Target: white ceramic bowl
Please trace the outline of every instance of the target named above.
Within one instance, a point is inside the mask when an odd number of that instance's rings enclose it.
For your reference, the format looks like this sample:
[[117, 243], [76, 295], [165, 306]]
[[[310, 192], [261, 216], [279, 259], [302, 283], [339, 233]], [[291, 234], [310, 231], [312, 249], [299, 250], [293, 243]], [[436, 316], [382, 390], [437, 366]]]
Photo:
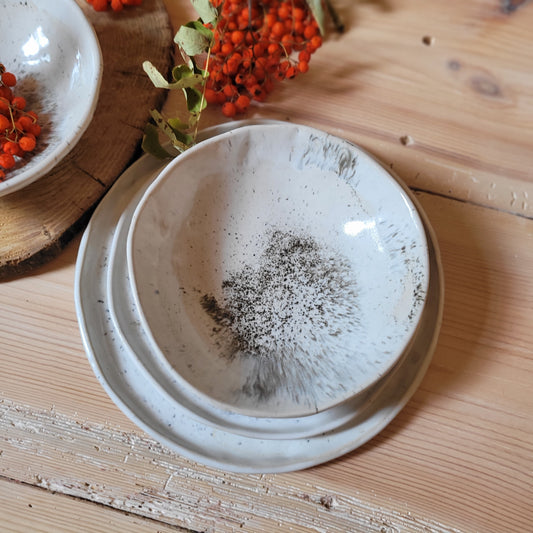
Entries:
[[413, 203], [390, 174], [364, 151], [341, 139], [310, 128], [288, 124], [246, 126], [201, 143], [170, 163], [145, 193], [134, 214], [128, 237], [128, 264], [135, 297], [144, 326], [155, 350], [166, 363], [171, 374], [192, 397], [243, 415], [271, 417], [304, 416], [328, 409], [366, 390], [397, 364], [413, 336], [424, 306], [429, 277], [427, 244], [423, 226]]
[[6, 172], [6, 180], [0, 183], [0, 196], [13, 192], [31, 183], [51, 170], [76, 144], [91, 121], [97, 103], [102, 73], [102, 63], [100, 47], [93, 29], [81, 9], [74, 0], [0, 0], [0, 34], [2, 39], [0, 62], [17, 76], [17, 84], [14, 89], [15, 94], [27, 98], [27, 109], [37, 111], [42, 130], [35, 153], [20, 160], [16, 167]]

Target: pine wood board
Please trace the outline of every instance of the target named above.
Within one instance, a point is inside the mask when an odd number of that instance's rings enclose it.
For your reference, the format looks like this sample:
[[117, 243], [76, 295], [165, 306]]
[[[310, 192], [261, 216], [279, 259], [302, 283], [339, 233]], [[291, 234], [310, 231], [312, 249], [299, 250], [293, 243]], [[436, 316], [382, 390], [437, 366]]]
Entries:
[[2, 530], [9, 533], [51, 533], [71, 533], [76, 532], [91, 533], [114, 532], [143, 533], [185, 533], [189, 530], [171, 526], [130, 513], [114, 509], [108, 506], [104, 506], [85, 500], [51, 492], [36, 486], [17, 482], [0, 477], [0, 508], [2, 512]]
[[242, 475], [226, 473], [197, 464], [168, 450], [138, 428], [116, 408], [94, 376], [83, 351], [77, 327], [72, 292], [77, 241], [66, 252], [30, 277], [13, 280], [1, 285], [0, 360], [0, 476], [145, 517], [195, 531], [231, 531], [360, 532], [405, 531], [416, 532], [527, 531], [532, 522], [533, 464], [533, 359], [531, 349], [533, 341], [533, 220], [431, 194], [417, 193], [436, 230], [441, 249], [446, 282], [444, 320], [435, 356], [421, 387], [397, 418], [367, 445], [332, 462], [300, 472], [278, 475]]
[[110, 11], [96, 13], [85, 0], [77, 0], [95, 29], [102, 50], [104, 67], [101, 90], [95, 114], [87, 131], [69, 155], [48, 174], [22, 190], [0, 198], [0, 279], [28, 272], [57, 254], [83, 228], [95, 206], [116, 179], [138, 154], [144, 126], [148, 122], [150, 109], [161, 107], [167, 94], [155, 89], [142, 69], [142, 60], [149, 59], [165, 73], [173, 63], [173, 33], [163, 0], [145, 0], [141, 7], [123, 10], [119, 15]]

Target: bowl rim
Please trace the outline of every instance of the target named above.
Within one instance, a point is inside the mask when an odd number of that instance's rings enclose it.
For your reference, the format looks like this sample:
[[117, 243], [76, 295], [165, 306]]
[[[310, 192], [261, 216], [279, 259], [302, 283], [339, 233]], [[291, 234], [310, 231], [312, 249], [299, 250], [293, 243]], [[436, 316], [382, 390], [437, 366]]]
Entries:
[[[155, 353], [168, 371], [196, 401], [209, 402], [217, 408], [226, 412], [257, 417], [281, 418], [292, 417], [302, 417], [332, 408], [348, 401], [356, 396], [364, 393], [396, 368], [401, 362], [408, 351], [418, 330], [426, 305], [429, 280], [429, 249], [423, 221], [417, 206], [406, 192], [396, 175], [392, 173], [374, 156], [367, 150], [346, 139], [311, 126], [279, 121], [270, 123], [247, 124], [200, 142], [170, 161], [153, 180], [139, 200], [133, 213], [127, 235], [126, 258], [128, 275], [133, 286], [132, 295], [136, 305], [142, 326]], [[177, 175], [176, 167], [180, 167], [184, 158], [192, 157], [196, 152], [207, 149], [210, 144], [224, 142], [238, 132], [242, 134], [251, 129], [275, 129], [280, 127], [295, 128], [327, 136], [337, 142], [345, 143], [382, 171], [385, 179], [394, 186], [398, 195], [408, 206], [413, 218], [423, 249], [419, 252], [425, 257], [423, 272], [423, 298], [408, 333], [403, 337], [401, 346], [388, 360], [383, 372], [375, 375], [353, 394], [331, 402], [325, 407], [319, 410], [308, 408], [303, 411], [293, 411], [282, 414], [265, 414], [265, 410], [239, 407], [217, 399], [199, 389], [181, 374], [170, 362], [157, 341], [146, 316], [136, 285], [139, 274], [135, 274], [134, 255], [134, 236], [138, 218], [154, 192], [166, 181]]]
[[[94, 72], [92, 78], [88, 97], [83, 99], [89, 104], [81, 115], [78, 126], [71, 137], [59, 139], [50, 152], [27, 171], [23, 169], [12, 177], [7, 176], [5, 180], [0, 182], [0, 197], [17, 191], [36, 181], [50, 171], [66, 157], [76, 145], [89, 126], [97, 106], [103, 75], [103, 57], [101, 47], [95, 29], [86, 16], [83, 10], [75, 1], [65, 0], [55, 0], [51, 4], [32, 1], [33, 5], [41, 12], [48, 12], [60, 13], [62, 18], [69, 18], [69, 24], [77, 29], [73, 34], [78, 36], [80, 41], [85, 43]], [[11, 0], [13, 5], [20, 5], [15, 0]]]

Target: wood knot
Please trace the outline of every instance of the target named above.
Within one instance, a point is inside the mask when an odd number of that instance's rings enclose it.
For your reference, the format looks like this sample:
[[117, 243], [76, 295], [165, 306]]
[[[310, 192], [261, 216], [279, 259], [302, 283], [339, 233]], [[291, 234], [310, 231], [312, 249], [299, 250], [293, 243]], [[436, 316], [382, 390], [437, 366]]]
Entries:
[[501, 0], [501, 11], [506, 14], [510, 14], [522, 7], [530, 1], [528, 0]]
[[497, 98], [502, 96], [502, 92], [498, 83], [494, 80], [489, 77], [482, 75], [474, 75], [470, 80], [470, 85], [474, 91], [486, 96], [493, 98]]

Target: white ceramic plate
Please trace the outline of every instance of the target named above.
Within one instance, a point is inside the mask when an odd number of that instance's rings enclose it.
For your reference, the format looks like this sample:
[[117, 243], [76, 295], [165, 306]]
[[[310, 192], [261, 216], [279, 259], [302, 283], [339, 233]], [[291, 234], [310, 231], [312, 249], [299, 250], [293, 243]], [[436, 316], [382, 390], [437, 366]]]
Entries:
[[[308, 467], [330, 460], [358, 447], [371, 438], [387, 425], [406, 403], [418, 386], [430, 362], [438, 335], [442, 313], [443, 281], [436, 240], [423, 212], [430, 249], [430, 268], [431, 272], [427, 304], [411, 348], [400, 365], [386, 377], [380, 393], [373, 400], [361, 406], [355, 414], [331, 431], [322, 434], [318, 417], [315, 427], [309, 426], [310, 438], [250, 438], [234, 432], [229, 418], [226, 429], [216, 428], [197, 414], [193, 414], [151, 379], [147, 379], [146, 369], [138, 357], [125, 347], [109, 307], [110, 301], [107, 282], [110, 266], [115, 262], [114, 239], [119, 221], [125, 208], [131, 209], [134, 194], [154, 177], [162, 164], [145, 156], [124, 173], [99, 206], [88, 227], [81, 244], [76, 273], [76, 308], [82, 336], [89, 360], [98, 378], [116, 404], [143, 429], [174, 450], [192, 459], [227, 470], [245, 472], [282, 472]], [[130, 337], [130, 331], [140, 327], [133, 314], [133, 322], [126, 332]], [[282, 426], [271, 435], [288, 435]], [[283, 424], [282, 419], [273, 422]]]
[[42, 129], [35, 153], [22, 159], [15, 168], [8, 171], [6, 180], [0, 183], [0, 196], [13, 192], [31, 183], [51, 170], [76, 144], [91, 121], [98, 98], [102, 72], [102, 61], [100, 48], [95, 32], [78, 5], [72, 0], [0, 0], [0, 34], [2, 38], [0, 61], [17, 76], [17, 84], [14, 89], [15, 94], [27, 98], [27, 109], [37, 111]]
[[420, 218], [408, 196], [387, 171], [365, 152], [344, 140], [311, 128], [285, 123], [245, 126], [204, 141], [169, 164], [148, 188], [134, 213], [128, 238], [128, 263], [139, 314], [156, 353], [169, 362], [183, 390], [228, 411], [254, 416], [275, 417], [300, 417], [327, 410], [365, 391], [397, 364], [414, 334], [423, 309], [429, 276], [426, 236]]
[[126, 239], [133, 212], [152, 177], [146, 177], [147, 184], [142, 184], [118, 219], [109, 251], [107, 274], [107, 308], [113, 323], [114, 331], [123, 351], [128, 351], [132, 360], [136, 360], [143, 366], [138, 371], [146, 373], [146, 380], [154, 387], [159, 387], [170, 397], [169, 401], [177, 402], [192, 418], [220, 429], [245, 436], [257, 438], [293, 439], [309, 437], [319, 432], [328, 431], [347, 423], [358, 415], [359, 410], [366, 409], [366, 404], [379, 394], [381, 388], [378, 384], [350, 401], [316, 414], [297, 418], [283, 418], [251, 417], [221, 409], [202, 401], [201, 397], [185, 393], [165, 359], [155, 356], [141, 322], [132, 293], [126, 262]]

